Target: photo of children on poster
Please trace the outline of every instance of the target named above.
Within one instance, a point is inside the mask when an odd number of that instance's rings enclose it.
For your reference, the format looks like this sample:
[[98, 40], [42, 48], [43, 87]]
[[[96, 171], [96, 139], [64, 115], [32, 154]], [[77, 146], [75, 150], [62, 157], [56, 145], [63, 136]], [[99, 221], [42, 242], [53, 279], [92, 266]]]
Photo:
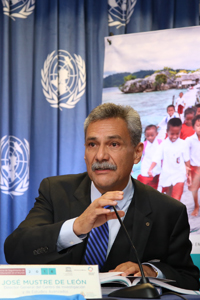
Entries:
[[[109, 102], [132, 106], [140, 115], [143, 129], [142, 140], [144, 144], [143, 155], [140, 163], [134, 166], [131, 175], [143, 183], [171, 196], [186, 205], [190, 224], [191, 235], [199, 237], [200, 233], [200, 109], [200, 42], [195, 37], [200, 34], [200, 26], [184, 28], [131, 34], [120, 36], [113, 36], [105, 38], [104, 84], [102, 98], [103, 103]], [[194, 253], [200, 253], [200, 247], [197, 245]]]

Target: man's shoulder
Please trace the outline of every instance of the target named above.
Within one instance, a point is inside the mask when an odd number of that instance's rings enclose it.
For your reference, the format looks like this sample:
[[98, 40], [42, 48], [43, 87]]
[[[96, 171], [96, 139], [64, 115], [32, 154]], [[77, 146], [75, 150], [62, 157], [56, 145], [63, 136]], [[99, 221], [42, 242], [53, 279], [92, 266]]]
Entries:
[[87, 172], [82, 172], [84, 173], [72, 174], [68, 174], [62, 175], [52, 176], [46, 177], [50, 180], [57, 181], [64, 181], [77, 180], [81, 180], [85, 177], [88, 176]]
[[41, 184], [45, 184], [47, 182], [52, 186], [58, 185], [62, 186], [63, 185], [73, 187], [73, 186], [76, 187], [80, 185], [80, 183], [84, 181], [84, 180], [88, 183], [90, 180], [88, 175], [87, 172], [83, 172], [85, 173], [73, 174], [61, 175], [48, 177], [43, 179]]
[[89, 198], [90, 194], [90, 191], [91, 181], [87, 173], [85, 172], [86, 173], [74, 174], [54, 176], [44, 178], [40, 184], [39, 189], [39, 195], [41, 195], [45, 197], [48, 201], [54, 202], [56, 206], [59, 206], [59, 202], [62, 206], [63, 200], [66, 204], [68, 201], [72, 201], [74, 198], [79, 198], [83, 197]]

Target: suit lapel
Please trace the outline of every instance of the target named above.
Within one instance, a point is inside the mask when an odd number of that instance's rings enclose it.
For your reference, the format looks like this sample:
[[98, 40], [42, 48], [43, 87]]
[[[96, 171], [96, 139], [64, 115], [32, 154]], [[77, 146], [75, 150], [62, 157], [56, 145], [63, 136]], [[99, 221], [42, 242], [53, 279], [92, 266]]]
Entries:
[[[126, 215], [128, 218], [128, 213], [132, 208], [133, 213], [133, 217], [131, 218], [132, 222], [132, 229], [129, 233], [136, 249], [139, 257], [142, 262], [143, 256], [149, 236], [153, 223], [151, 216], [151, 207], [149, 201], [149, 196], [146, 190], [144, 185], [137, 181], [133, 179], [134, 189], [134, 194], [132, 202], [128, 210]], [[113, 263], [115, 263], [115, 267], [117, 266], [118, 262], [119, 245], [123, 246], [124, 249], [126, 249], [125, 245], [128, 241], [122, 228], [120, 228], [115, 241], [112, 247], [108, 257], [105, 265], [105, 269], [108, 270], [113, 267]], [[123, 254], [125, 261], [131, 260], [136, 262], [135, 255], [132, 250]], [[124, 221], [126, 224], [126, 217]], [[133, 204], [133, 209], [131, 206]]]
[[[73, 204], [72, 213], [76, 215], [77, 216], [81, 215], [86, 208], [90, 205], [91, 201], [90, 193], [91, 189], [91, 181], [89, 177], [87, 175], [80, 184], [78, 188], [76, 190], [74, 194], [75, 200]], [[87, 238], [85, 238], [82, 243], [79, 244], [74, 247], [73, 252], [72, 260], [72, 264], [81, 264], [82, 262], [85, 251], [86, 244], [87, 242]]]
[[90, 197], [91, 191], [91, 181], [87, 174], [86, 176], [80, 184], [74, 193], [75, 200], [74, 203], [72, 210], [74, 212], [79, 216], [81, 214], [82, 214], [85, 209], [90, 205], [91, 201], [91, 195]]
[[149, 200], [149, 195], [146, 190], [146, 186], [140, 183], [140, 182], [133, 179], [134, 187], [134, 199], [135, 203], [134, 212], [134, 217], [132, 235], [132, 239], [141, 261], [143, 260], [143, 256], [146, 246], [151, 230], [153, 223], [151, 216], [152, 211], [151, 206]]
[[[131, 238], [132, 238], [135, 247], [142, 262], [143, 255], [148, 239], [153, 224], [153, 220], [151, 220], [151, 208], [149, 200], [149, 196], [146, 190], [144, 185], [137, 181], [133, 179], [134, 189], [134, 196], [132, 201], [134, 201], [134, 208]], [[75, 199], [72, 210], [76, 215], [80, 215], [88, 206], [91, 202], [90, 196], [91, 186], [91, 181], [87, 175], [80, 184], [76, 190], [74, 194]], [[84, 253], [87, 241], [87, 237], [83, 242], [79, 244], [74, 247], [73, 254], [72, 263], [82, 262]], [[107, 260], [106, 264], [108, 271], [109, 269], [110, 254], [117, 256], [117, 250], [114, 244], [118, 244], [120, 241], [120, 244], [127, 243], [127, 239], [125, 235], [119, 231], [110, 253]], [[131, 261], [134, 256], [132, 251], [129, 252], [131, 253], [125, 254]], [[80, 253], [82, 254], [80, 259]], [[122, 230], [122, 228], [119, 229]]]

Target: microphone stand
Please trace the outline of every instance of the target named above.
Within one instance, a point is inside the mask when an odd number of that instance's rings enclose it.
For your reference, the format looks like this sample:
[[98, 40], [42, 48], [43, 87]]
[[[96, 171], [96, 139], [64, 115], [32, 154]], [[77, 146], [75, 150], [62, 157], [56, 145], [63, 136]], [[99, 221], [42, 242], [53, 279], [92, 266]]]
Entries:
[[138, 285], [133, 286], [117, 290], [117, 291], [112, 292], [107, 296], [111, 297], [130, 298], [142, 298], [147, 299], [160, 298], [160, 296], [156, 288], [151, 284], [149, 282], [148, 278], [145, 277], [142, 265], [135, 247], [128, 233], [126, 228], [123, 223], [115, 207], [113, 206], [112, 206], [119, 221], [124, 230], [127, 237], [134, 251], [140, 269], [141, 275], [141, 279]]

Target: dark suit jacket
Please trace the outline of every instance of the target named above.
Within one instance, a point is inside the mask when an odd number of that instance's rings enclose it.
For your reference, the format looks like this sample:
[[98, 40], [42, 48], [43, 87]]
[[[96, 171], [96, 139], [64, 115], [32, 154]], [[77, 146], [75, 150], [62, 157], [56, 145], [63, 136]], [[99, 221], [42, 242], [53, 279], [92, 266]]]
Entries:
[[[27, 217], [11, 235], [5, 240], [5, 254], [7, 262], [13, 264], [82, 264], [87, 240], [86, 238], [82, 243], [71, 247], [58, 253], [56, 245], [60, 229], [65, 220], [79, 216], [87, 207], [91, 203], [90, 196], [90, 192], [91, 182], [86, 172], [82, 174], [58, 176], [47, 178], [42, 181], [39, 190], [39, 196], [36, 200], [34, 207], [29, 213]], [[156, 266], [165, 274], [166, 278], [175, 279], [177, 286], [190, 289], [198, 289], [199, 285], [198, 281], [199, 273], [198, 268], [194, 266], [190, 257], [191, 244], [188, 238], [189, 234], [189, 225], [185, 206], [178, 201], [158, 192], [152, 188], [145, 185], [136, 180], [133, 180], [135, 192], [132, 202], [129, 208], [124, 221], [142, 262], [147, 262], [151, 260], [157, 260], [152, 263]], [[122, 262], [131, 261], [137, 262], [134, 254], [128, 243], [127, 239], [121, 227], [109, 254], [103, 271], [107, 271], [114, 268]]]

